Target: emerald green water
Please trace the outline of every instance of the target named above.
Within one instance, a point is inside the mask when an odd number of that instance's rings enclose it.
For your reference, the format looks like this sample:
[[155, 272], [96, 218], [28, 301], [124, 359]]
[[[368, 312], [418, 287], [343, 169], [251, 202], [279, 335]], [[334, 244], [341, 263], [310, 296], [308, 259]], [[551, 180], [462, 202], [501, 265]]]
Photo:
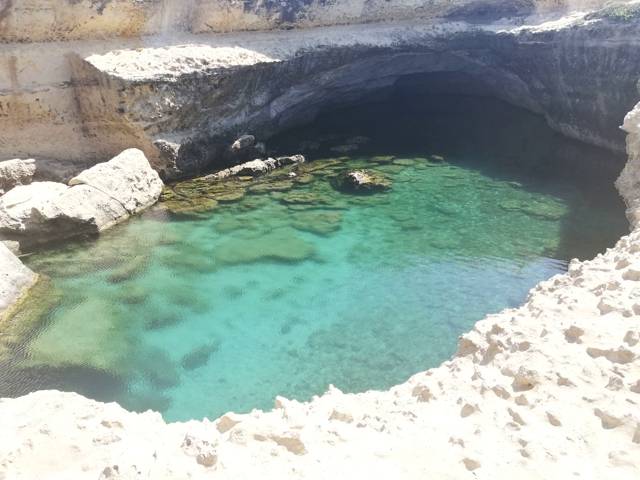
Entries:
[[[597, 190], [588, 168], [576, 175], [559, 174], [560, 168], [526, 168], [527, 161], [513, 162], [486, 148], [474, 155], [454, 148], [421, 146], [424, 151], [408, 153], [390, 143], [369, 148], [395, 158], [377, 157], [371, 152], [308, 162], [291, 180], [286, 170], [261, 181], [239, 185], [227, 202], [205, 205], [199, 212], [171, 213], [164, 204], [96, 239], [28, 256], [28, 266], [52, 278], [29, 309], [19, 314], [32, 322], [27, 336], [18, 340], [0, 370], [0, 396], [21, 394], [40, 388], [70, 389], [101, 400], [118, 401], [128, 409], [159, 409], [167, 420], [215, 417], [229, 410], [245, 412], [255, 408], [270, 408], [276, 395], [305, 400], [323, 392], [330, 383], [348, 392], [389, 388], [417, 372], [438, 365], [455, 351], [457, 337], [488, 313], [519, 305], [535, 283], [565, 270], [568, 258], [591, 256], [613, 242], [626, 229], [621, 206], [609, 182]], [[332, 188], [331, 179], [342, 170], [364, 167], [378, 172], [392, 181], [391, 191], [368, 196], [347, 195]], [[175, 190], [194, 188], [187, 183]]]

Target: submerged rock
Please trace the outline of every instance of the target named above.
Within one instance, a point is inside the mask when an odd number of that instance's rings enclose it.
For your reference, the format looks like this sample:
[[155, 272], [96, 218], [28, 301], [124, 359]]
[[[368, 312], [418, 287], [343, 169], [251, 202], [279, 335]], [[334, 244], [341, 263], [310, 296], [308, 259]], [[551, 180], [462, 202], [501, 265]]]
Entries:
[[81, 366], [109, 372], [126, 371], [128, 363], [134, 350], [134, 344], [128, 334], [129, 330], [124, 322], [124, 317], [114, 313], [107, 299], [90, 298], [71, 309], [41, 332], [28, 346], [28, 359], [24, 361], [25, 366], [45, 366], [54, 367]]
[[130, 258], [125, 262], [111, 271], [107, 278], [108, 282], [116, 284], [131, 280], [145, 271], [148, 266], [149, 258], [145, 255], [138, 255]]
[[234, 265], [266, 261], [291, 262], [300, 262], [312, 258], [315, 253], [314, 246], [301, 238], [291, 229], [280, 229], [249, 239], [237, 239], [229, 240], [219, 245], [215, 250], [215, 256], [217, 261], [223, 264]]
[[316, 192], [306, 191], [294, 191], [283, 195], [280, 199], [281, 202], [288, 205], [324, 205], [332, 203], [332, 199], [328, 196]]
[[553, 221], [559, 220], [568, 214], [568, 207], [559, 202], [547, 201], [543, 202], [535, 200], [524, 202], [516, 200], [506, 200], [499, 204], [501, 208], [507, 211], [514, 211], [521, 212], [529, 216], [543, 219]]
[[367, 170], [357, 170], [347, 172], [339, 177], [334, 183], [337, 189], [349, 193], [372, 193], [385, 191], [391, 188], [391, 182], [384, 177], [374, 172]]
[[203, 177], [178, 183], [171, 187], [166, 187], [161, 198], [162, 206], [172, 213], [185, 215], [202, 213], [215, 209], [219, 203], [227, 203], [239, 201], [245, 197], [251, 179], [245, 180], [241, 178], [227, 179], [223, 181], [210, 182]]
[[207, 197], [203, 197], [199, 199], [177, 199], [163, 202], [163, 207], [167, 209], [170, 213], [178, 215], [191, 215], [204, 213], [213, 210], [218, 206], [218, 202], [215, 200]]
[[182, 367], [186, 370], [193, 370], [201, 367], [207, 364], [214, 353], [218, 351], [220, 344], [218, 341], [212, 341], [194, 349], [182, 357], [181, 362]]
[[374, 163], [383, 164], [385, 164], [390, 163], [394, 161], [396, 157], [393, 155], [379, 155], [371, 157], [370, 161]]
[[294, 184], [292, 180], [286, 179], [280, 179], [278, 180], [272, 180], [261, 182], [251, 186], [249, 190], [253, 193], [259, 193], [280, 192], [287, 191], [293, 188]]
[[294, 215], [291, 225], [298, 230], [306, 231], [320, 235], [328, 235], [337, 231], [340, 229], [342, 221], [342, 214], [339, 212], [319, 212], [315, 211], [307, 212], [302, 211]]

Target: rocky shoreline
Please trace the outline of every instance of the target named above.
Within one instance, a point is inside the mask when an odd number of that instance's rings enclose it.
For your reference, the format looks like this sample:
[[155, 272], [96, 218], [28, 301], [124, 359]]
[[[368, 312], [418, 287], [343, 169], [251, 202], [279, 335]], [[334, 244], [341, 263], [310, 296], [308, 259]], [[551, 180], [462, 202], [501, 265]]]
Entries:
[[[72, 393], [45, 391], [0, 401], [0, 478], [130, 479], [137, 478], [317, 478], [340, 477], [549, 479], [556, 478], [638, 479], [640, 472], [640, 117], [640, 103], [626, 117], [624, 124], [629, 160], [616, 185], [627, 203], [632, 232], [604, 253], [587, 262], [572, 261], [567, 272], [536, 285], [523, 306], [486, 317], [460, 339], [457, 356], [438, 367], [416, 375], [388, 391], [345, 394], [334, 388], [305, 404], [277, 397], [273, 411], [226, 415], [218, 419], [166, 424], [158, 413], [133, 414], [114, 404], [102, 404]], [[552, 59], [550, 68], [540, 72], [526, 62], [488, 77], [491, 92], [504, 91], [512, 102], [545, 114], [550, 124], [567, 135], [619, 149], [622, 136], [614, 132], [621, 108], [636, 97], [637, 64], [629, 60], [637, 21], [590, 18], [585, 12], [562, 21], [527, 27], [510, 25], [436, 32], [381, 25], [382, 39], [372, 39], [360, 28], [320, 32], [315, 39], [317, 56], [298, 56], [296, 47], [283, 54], [289, 61], [265, 57], [218, 49], [213, 59], [229, 54], [228, 77], [239, 81], [221, 93], [209, 109], [197, 109], [196, 118], [180, 115], [203, 99], [189, 95], [220, 74], [220, 68], [166, 73], [162, 64], [150, 66], [141, 78], [128, 75], [141, 56], [156, 61], [150, 49], [121, 54], [115, 62], [112, 54], [72, 60], [84, 126], [98, 130], [112, 119], [104, 143], [89, 148], [97, 159], [125, 143], [156, 155], [148, 159], [157, 170], [177, 168], [179, 174], [210, 168], [215, 161], [208, 157], [183, 165], [180, 150], [191, 157], [219, 141], [210, 131], [301, 121], [307, 113], [298, 109], [301, 97], [321, 103], [326, 92], [318, 88], [317, 78], [336, 69], [342, 72], [332, 84], [346, 95], [373, 79], [362, 72], [389, 67], [388, 80], [413, 72], [434, 63], [459, 70], [481, 74], [503, 65], [501, 56], [522, 61], [546, 41], [552, 46], [539, 55], [539, 70]], [[123, 185], [113, 180], [109, 161], [85, 171], [66, 184], [43, 186], [55, 190], [46, 205], [17, 211], [21, 201], [1, 206], [0, 221], [13, 240], [24, 240], [23, 231], [43, 233], [50, 221], [77, 219], [93, 234], [147, 207], [158, 199], [163, 182], [147, 163]], [[21, 299], [37, 278], [0, 242], [0, 310]], [[256, 90], [252, 98], [265, 100], [250, 118], [244, 115], [246, 104], [218, 107], [259, 76], [280, 75], [288, 70], [313, 74], [286, 94], [286, 76], [275, 90]], [[351, 31], [345, 42], [352, 46], [369, 37], [368, 55], [353, 68], [326, 62], [323, 40], [337, 37]], [[479, 39], [490, 44], [499, 36], [507, 47], [485, 50], [486, 58], [476, 63], [477, 49], [468, 46]], [[58, 202], [80, 190], [102, 198], [101, 202]], [[31, 169], [28, 161], [7, 193], [38, 188], [20, 184]], [[26, 229], [34, 209], [51, 213], [32, 230]], [[207, 59], [211, 44], [181, 57], [190, 61]], [[97, 210], [71, 215], [65, 208], [95, 205]], [[349, 64], [364, 51], [356, 49], [337, 57]], [[96, 84], [115, 95], [96, 100]], [[409, 55], [411, 49], [428, 45], [429, 54]], [[459, 43], [441, 56], [442, 41]], [[177, 100], [165, 104], [154, 101], [157, 94]], [[268, 163], [248, 165], [254, 171], [269, 170]], [[225, 118], [226, 124], [212, 124], [205, 118]], [[606, 88], [617, 93], [608, 97], [598, 94]], [[611, 58], [621, 59], [612, 75]], [[580, 77], [588, 69], [592, 75], [585, 83]], [[237, 60], [255, 68], [243, 71]], [[144, 191], [130, 189], [142, 181]], [[126, 169], [137, 163], [127, 158]], [[144, 158], [141, 151], [126, 154]], [[195, 131], [208, 133], [194, 138]]]
[[277, 397], [273, 411], [239, 415], [230, 413], [218, 419], [166, 424], [158, 413], [135, 414], [116, 405], [99, 403], [70, 392], [40, 391], [20, 398], [0, 400], [0, 421], [5, 433], [0, 440], [0, 472], [9, 479], [52, 478], [188, 478], [324, 478], [348, 474], [377, 477], [381, 474], [404, 478], [515, 478], [536, 479], [563, 478], [636, 479], [640, 470], [640, 333], [640, 232], [637, 221], [637, 184], [640, 137], [639, 106], [627, 115], [624, 123], [630, 160], [617, 183], [629, 206], [628, 216], [634, 230], [606, 252], [587, 262], [572, 261], [567, 273], [553, 277], [532, 289], [524, 306], [488, 316], [461, 338], [454, 358], [387, 391], [345, 394], [332, 387], [326, 394], [304, 403]]
[[[357, 476], [386, 475], [405, 478], [520, 478], [533, 479], [566, 478], [636, 479], [639, 471], [640, 445], [640, 337], [637, 330], [640, 311], [640, 231], [636, 230], [603, 254], [587, 262], [572, 261], [568, 272], [535, 286], [523, 307], [488, 316], [460, 339], [457, 356], [437, 368], [417, 374], [406, 382], [385, 392], [346, 394], [334, 389], [306, 404], [279, 398], [271, 412], [256, 411], [245, 415], [228, 414], [215, 421], [165, 424], [158, 413], [131, 414], [115, 404], [101, 404], [71, 393], [42, 392], [0, 401], [0, 420], [5, 434], [0, 440], [0, 472], [11, 479], [48, 478], [185, 478], [325, 478], [350, 472]], [[630, 138], [640, 133], [636, 124]]]

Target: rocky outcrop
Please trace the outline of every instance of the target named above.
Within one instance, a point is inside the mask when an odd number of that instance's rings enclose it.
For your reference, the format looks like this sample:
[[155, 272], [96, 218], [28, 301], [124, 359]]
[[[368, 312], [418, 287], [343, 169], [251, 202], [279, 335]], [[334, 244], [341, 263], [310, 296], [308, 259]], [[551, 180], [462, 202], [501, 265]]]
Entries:
[[363, 193], [367, 194], [385, 191], [391, 188], [389, 180], [373, 172], [365, 170], [357, 170], [344, 173], [336, 181], [336, 187], [340, 190], [349, 193]]
[[148, 161], [140, 150], [128, 149], [108, 162], [97, 165], [81, 173], [68, 182], [71, 187], [84, 185], [101, 192], [120, 203], [129, 215], [136, 214], [152, 205], [157, 201], [163, 185], [156, 172], [151, 169]]
[[[283, 2], [248, 0], [244, 1], [230, 0], [94, 0], [90, 1], [30, 0], [1, 0], [0, 5], [0, 42], [33, 42], [104, 38], [116, 36], [165, 35], [180, 32], [199, 33], [298, 27], [422, 18], [430, 18], [435, 16], [476, 17], [485, 20], [502, 16], [527, 15], [555, 8], [567, 8], [570, 1], [529, 0], [525, 1], [458, 0], [453, 4], [447, 0], [432, 0], [426, 5], [420, 0], [291, 0]], [[583, 6], [603, 4], [603, 0], [582, 0]]]
[[[626, 10], [595, 16], [586, 12], [560, 18], [574, 2], [543, 1], [467, 0], [462, 2], [398, 0], [382, 1], [340, 0], [336, 2], [237, 2], [230, 0], [186, 2], [165, 1], [53, 2], [49, 0], [14, 0], [4, 23], [6, 40], [84, 39], [46, 44], [19, 43], [0, 48], [0, 157], [46, 158], [72, 163], [105, 161], [131, 145], [143, 150], [154, 167], [168, 178], [198, 174], [230, 166], [224, 163], [226, 148], [240, 132], [252, 132], [262, 139], [335, 106], [361, 101], [367, 95], [402, 84], [409, 89], [412, 74], [427, 75], [414, 87], [448, 91], [494, 95], [544, 115], [554, 128], [574, 138], [622, 151], [624, 141], [617, 127], [622, 117], [636, 101], [635, 83], [639, 69], [631, 44], [638, 33], [638, 19]], [[257, 28], [283, 25], [278, 18], [295, 3], [295, 14], [287, 15], [296, 26], [314, 12], [324, 12], [335, 17], [314, 16], [313, 25], [384, 19], [407, 23], [333, 26], [309, 30], [223, 35], [195, 32], [229, 30], [251, 28], [247, 19], [273, 18]], [[173, 20], [166, 34], [138, 39], [128, 35], [159, 32], [159, 17]], [[190, 18], [197, 23], [204, 18], [211, 28], [190, 28]], [[603, 1], [579, 2], [580, 9], [602, 6]], [[223, 22], [214, 19], [224, 12], [235, 12]], [[529, 14], [547, 12], [550, 22]], [[96, 41], [86, 39], [94, 34], [107, 39]], [[53, 141], [33, 142], [33, 138], [49, 138]]]
[[35, 182], [25, 186], [17, 186], [0, 198], [0, 238], [18, 241], [23, 249], [29, 249], [37, 245], [74, 236], [96, 234], [120, 222], [150, 206], [158, 200], [163, 185], [156, 172], [152, 170], [142, 151], [129, 149], [108, 162], [94, 166], [71, 179], [68, 185], [52, 182]]
[[203, 180], [210, 181], [222, 180], [229, 177], [238, 176], [256, 177], [264, 175], [278, 168], [286, 166], [301, 164], [305, 162], [305, 156], [299, 155], [278, 157], [278, 158], [257, 159], [234, 166], [203, 177]]
[[37, 275], [21, 263], [22, 262], [0, 241], [0, 326], [9, 315], [13, 306], [22, 298], [29, 289], [37, 281]]
[[14, 159], [0, 162], [0, 195], [3, 195], [7, 191], [18, 185], [30, 184], [36, 172], [36, 165], [35, 160], [31, 159], [27, 160]]
[[624, 120], [623, 128], [627, 133], [627, 150], [629, 157], [626, 165], [616, 183], [616, 187], [624, 199], [627, 205], [627, 216], [632, 228], [640, 226], [640, 103], [634, 109], [627, 114]]
[[[155, 166], [170, 178], [223, 167], [225, 146], [233, 141], [236, 131], [250, 131], [261, 139], [310, 119], [323, 110], [358, 101], [389, 89], [403, 89], [418, 95], [425, 93], [456, 93], [490, 95], [544, 115], [553, 128], [576, 139], [618, 151], [624, 150], [624, 135], [618, 128], [620, 120], [637, 99], [635, 84], [640, 74], [640, 62], [630, 46], [640, 31], [640, 11], [623, 21], [605, 16], [576, 15], [556, 21], [515, 26], [511, 24], [419, 23], [335, 27], [303, 32], [283, 32], [223, 37], [197, 37], [183, 44], [134, 50], [126, 49], [76, 59], [73, 64], [78, 100], [89, 130], [114, 149], [126, 141], [143, 149]], [[166, 163], [154, 145], [155, 139], [169, 136], [180, 146], [171, 162]]]

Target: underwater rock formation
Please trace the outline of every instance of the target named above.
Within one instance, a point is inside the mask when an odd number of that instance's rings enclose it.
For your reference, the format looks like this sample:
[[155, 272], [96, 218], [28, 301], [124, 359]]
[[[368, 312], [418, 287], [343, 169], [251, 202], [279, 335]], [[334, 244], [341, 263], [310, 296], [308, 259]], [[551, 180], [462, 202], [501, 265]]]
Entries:
[[[215, 421], [165, 424], [158, 413], [133, 414], [116, 405], [96, 402], [76, 394], [47, 391], [0, 401], [0, 420], [4, 434], [0, 438], [0, 472], [8, 478], [34, 478], [56, 474], [68, 478], [109, 478], [105, 472], [149, 472], [156, 478], [190, 477], [195, 478], [287, 478], [294, 469], [300, 478], [325, 478], [351, 469], [375, 478], [382, 471], [403, 478], [473, 478], [505, 478], [542, 479], [571, 477], [636, 480], [640, 466], [640, 413], [637, 408], [640, 386], [638, 320], [640, 253], [640, 232], [636, 231], [590, 262], [572, 262], [567, 273], [553, 277], [534, 288], [524, 306], [488, 316], [460, 339], [457, 356], [439, 367], [418, 374], [390, 390], [347, 395], [334, 388], [306, 404], [277, 397], [274, 410], [240, 415], [228, 414]], [[196, 368], [216, 348], [213, 344], [185, 360]]]

